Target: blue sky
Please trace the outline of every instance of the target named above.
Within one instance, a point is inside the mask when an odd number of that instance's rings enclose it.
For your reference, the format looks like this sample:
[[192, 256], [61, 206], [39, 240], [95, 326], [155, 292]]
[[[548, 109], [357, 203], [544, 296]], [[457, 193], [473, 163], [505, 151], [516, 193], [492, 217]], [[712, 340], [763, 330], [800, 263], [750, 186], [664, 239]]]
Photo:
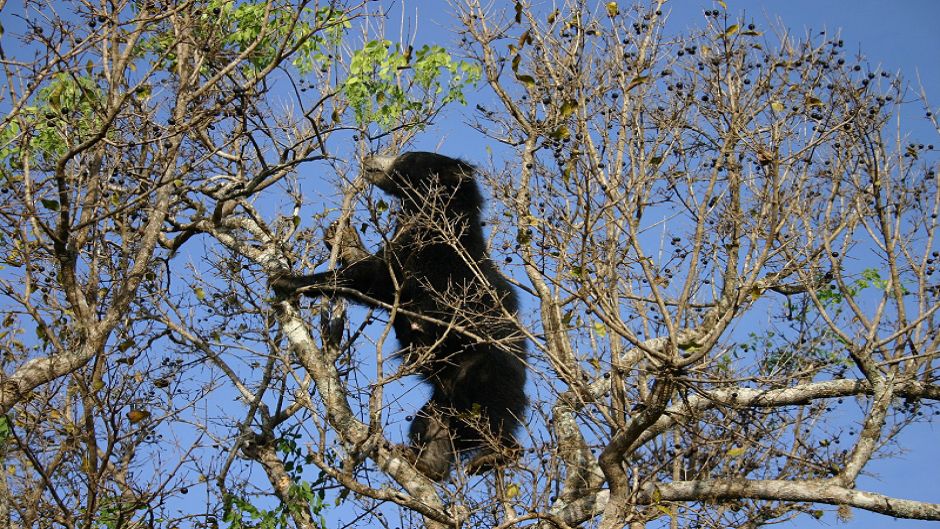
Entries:
[[[912, 90], [919, 92], [921, 83], [929, 98], [934, 93], [933, 103], [936, 108], [940, 101], [940, 0], [903, 0], [894, 2], [870, 0], [727, 0], [730, 14], [744, 13], [745, 17], [761, 25], [780, 22], [796, 35], [803, 35], [809, 30], [816, 32], [824, 29], [831, 33], [839, 32], [848, 50], [863, 54], [872, 65], [880, 65], [885, 71], [902, 73]], [[418, 43], [452, 44], [456, 38], [449, 31], [455, 26], [448, 3], [442, 0], [411, 0], [397, 1], [383, 0], [382, 5], [401, 7], [408, 15], [404, 27], [415, 26], [413, 19], [417, 19]], [[439, 123], [447, 131], [443, 135], [433, 134], [417, 139], [417, 147], [474, 159], [485, 139], [474, 131]], [[719, 6], [713, 0], [674, 0], [666, 3], [665, 9], [670, 15], [668, 26], [670, 32], [677, 33], [704, 25], [703, 11]], [[905, 122], [905, 129], [915, 133], [930, 134], [926, 123]], [[389, 30], [398, 29], [398, 9], [392, 9]], [[509, 0], [495, 0], [494, 5], [512, 6]], [[462, 109], [454, 109], [450, 115], [459, 120]], [[552, 5], [551, 1], [534, 0], [533, 4]], [[924, 117], [918, 106], [912, 116]]]

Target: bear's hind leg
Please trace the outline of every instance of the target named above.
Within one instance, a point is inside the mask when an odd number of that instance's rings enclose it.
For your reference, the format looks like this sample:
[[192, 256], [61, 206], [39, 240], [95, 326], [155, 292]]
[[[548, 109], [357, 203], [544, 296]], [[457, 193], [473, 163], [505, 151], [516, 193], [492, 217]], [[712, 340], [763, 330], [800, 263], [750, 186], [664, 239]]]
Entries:
[[447, 476], [454, 458], [454, 447], [448, 419], [434, 403], [433, 398], [421, 409], [412, 422], [409, 433], [414, 457], [413, 462], [418, 470], [433, 480], [440, 481]]

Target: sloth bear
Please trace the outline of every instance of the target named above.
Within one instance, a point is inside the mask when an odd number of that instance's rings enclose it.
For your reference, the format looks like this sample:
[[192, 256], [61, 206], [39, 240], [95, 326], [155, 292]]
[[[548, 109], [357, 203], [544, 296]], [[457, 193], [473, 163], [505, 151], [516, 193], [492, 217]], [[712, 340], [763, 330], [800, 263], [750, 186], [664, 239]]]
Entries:
[[421, 472], [438, 482], [448, 475], [452, 462], [462, 454], [473, 456], [467, 469], [475, 474], [514, 456], [518, 446], [514, 436], [527, 403], [524, 391], [526, 342], [515, 321], [518, 301], [514, 290], [487, 254], [481, 220], [483, 199], [474, 177], [475, 167], [463, 161], [428, 152], [408, 152], [395, 157], [374, 156], [364, 159], [362, 169], [365, 179], [401, 201], [392, 238], [375, 255], [366, 251], [352, 226], [330, 227], [328, 239], [339, 229], [341, 267], [334, 271], [298, 276], [281, 276], [271, 284], [281, 297], [299, 292], [309, 296], [334, 295], [389, 312], [404, 363], [414, 368], [433, 388], [432, 396], [411, 422], [409, 458]]

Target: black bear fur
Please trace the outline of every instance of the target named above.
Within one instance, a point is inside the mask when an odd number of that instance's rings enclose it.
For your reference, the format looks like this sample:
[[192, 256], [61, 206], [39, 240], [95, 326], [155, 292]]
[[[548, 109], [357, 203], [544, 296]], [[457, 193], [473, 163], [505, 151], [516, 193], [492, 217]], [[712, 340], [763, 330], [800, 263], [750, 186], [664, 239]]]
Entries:
[[356, 231], [347, 224], [339, 235], [341, 267], [334, 271], [278, 278], [271, 284], [279, 295], [289, 295], [297, 291], [309, 296], [338, 295], [372, 307], [390, 310], [394, 317], [392, 323], [404, 360], [434, 388], [431, 397], [410, 425], [411, 459], [418, 469], [433, 479], [442, 480], [459, 454], [472, 454], [469, 470], [476, 473], [512, 455], [518, 446], [514, 436], [526, 406], [525, 340], [514, 320], [519, 305], [515, 291], [491, 260], [486, 249], [481, 219], [483, 199], [474, 176], [475, 167], [462, 161], [434, 153], [410, 152], [393, 157], [372, 156], [363, 161], [364, 178], [401, 201], [393, 237], [374, 255], [364, 249]]

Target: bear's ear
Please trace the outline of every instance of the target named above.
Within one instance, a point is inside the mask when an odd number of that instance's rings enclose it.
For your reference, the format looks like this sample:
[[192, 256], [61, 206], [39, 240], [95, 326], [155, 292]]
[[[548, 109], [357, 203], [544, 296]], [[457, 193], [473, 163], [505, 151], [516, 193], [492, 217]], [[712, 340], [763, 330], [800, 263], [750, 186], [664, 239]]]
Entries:
[[459, 159], [455, 160], [457, 168], [460, 174], [467, 178], [472, 178], [477, 170], [476, 166]]
[[474, 178], [476, 167], [473, 165], [458, 159], [454, 159], [446, 158], [446, 163], [438, 164], [432, 171], [443, 185], [450, 187], [458, 187]]

